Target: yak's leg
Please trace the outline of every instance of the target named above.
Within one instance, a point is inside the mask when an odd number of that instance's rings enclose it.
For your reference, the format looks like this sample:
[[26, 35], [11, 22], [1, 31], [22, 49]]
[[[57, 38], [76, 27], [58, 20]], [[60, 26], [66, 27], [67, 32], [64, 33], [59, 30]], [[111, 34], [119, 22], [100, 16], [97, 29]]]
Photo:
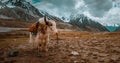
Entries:
[[40, 41], [38, 43], [37, 49], [38, 47], [38, 52], [39, 52], [43, 49], [41, 48], [42, 46], [42, 45]]
[[29, 43], [32, 44], [32, 48], [34, 48], [35, 42], [34, 44], [35, 38], [35, 37], [30, 31], [30, 36]]
[[38, 53], [40, 51], [41, 47], [41, 40], [39, 34], [40, 33], [38, 33], [35, 40], [35, 46], [37, 46]]
[[35, 44], [34, 47], [35, 45], [38, 49], [39, 40], [40, 41], [39, 37], [38, 33], [35, 39]]
[[44, 40], [44, 44], [43, 45], [44, 47], [43, 48], [46, 53], [48, 50], [48, 40], [49, 40], [47, 36]]
[[29, 34], [30, 38], [29, 36], [29, 43], [33, 43], [33, 36], [31, 32]]

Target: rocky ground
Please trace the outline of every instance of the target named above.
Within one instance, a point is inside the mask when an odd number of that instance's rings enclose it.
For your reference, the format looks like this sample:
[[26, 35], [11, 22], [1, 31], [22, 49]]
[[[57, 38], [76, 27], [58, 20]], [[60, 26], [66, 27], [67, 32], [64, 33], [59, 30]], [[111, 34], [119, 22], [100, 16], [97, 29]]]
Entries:
[[116, 32], [108, 33], [110, 32], [93, 33], [87, 32], [69, 31], [62, 31], [64, 30], [59, 31], [59, 42], [56, 42], [56, 37], [52, 35], [52, 37], [50, 37], [50, 42], [48, 46], [49, 48], [48, 52], [42, 52], [42, 51], [38, 53], [36, 48], [34, 49], [31, 48], [31, 44], [29, 44], [29, 35], [28, 31], [20, 30], [22, 31], [14, 31], [10, 32], [0, 33], [0, 63], [120, 63], [120, 32]]

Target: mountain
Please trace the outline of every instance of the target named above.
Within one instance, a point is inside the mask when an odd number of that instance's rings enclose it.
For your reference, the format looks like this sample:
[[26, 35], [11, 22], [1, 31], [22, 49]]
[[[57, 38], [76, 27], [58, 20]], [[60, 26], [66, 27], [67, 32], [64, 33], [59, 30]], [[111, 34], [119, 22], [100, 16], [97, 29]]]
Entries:
[[120, 33], [120, 24], [118, 28], [117, 26], [117, 29], [114, 31], [119, 31]]
[[78, 14], [80, 15], [72, 15], [70, 16], [71, 18], [69, 23], [73, 25], [75, 25], [82, 29], [82, 30], [87, 31], [97, 32], [100, 31], [108, 31], [106, 27], [97, 22], [94, 21], [87, 17], [82, 14]]
[[117, 30], [119, 28], [116, 26], [104, 26], [111, 32], [113, 32]]
[[14, 19], [27, 20], [33, 20], [33, 22], [35, 18], [37, 20], [39, 18], [43, 17], [43, 15], [45, 15], [50, 19], [57, 21], [63, 22], [64, 21], [59, 18], [55, 16], [53, 16], [44, 11], [40, 10], [39, 10], [33, 6], [28, 2], [27, 2], [24, 0], [1, 0], [0, 3], [0, 17], [5, 18], [9, 18], [13, 19], [14, 17]]
[[34, 20], [38, 18], [43, 16], [40, 12], [39, 14], [39, 10], [37, 9], [28, 2], [27, 2], [24, 0], [1, 0], [0, 3], [0, 8], [1, 6], [0, 10], [0, 14], [2, 17], [3, 18], [7, 18], [5, 17], [13, 19], [28, 20], [26, 21], [30, 20]]

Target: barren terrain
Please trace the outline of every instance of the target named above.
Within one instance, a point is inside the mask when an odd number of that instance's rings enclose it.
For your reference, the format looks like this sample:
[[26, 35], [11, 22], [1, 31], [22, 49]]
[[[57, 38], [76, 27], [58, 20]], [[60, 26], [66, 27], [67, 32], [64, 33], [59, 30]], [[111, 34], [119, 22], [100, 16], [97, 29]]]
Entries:
[[[110, 33], [108, 32], [94, 33], [86, 32], [70, 31], [66, 31], [60, 30], [59, 33], [59, 42], [56, 42], [56, 37], [52, 35], [52, 37], [50, 37], [50, 42], [48, 46], [49, 48], [48, 52], [42, 52], [42, 51], [38, 53], [36, 48], [32, 49], [31, 46], [31, 44], [29, 44], [29, 32], [25, 30], [20, 30], [22, 31], [15, 31], [4, 33], [0, 33], [0, 63], [120, 63], [120, 32], [114, 32]], [[9, 53], [13, 51], [17, 51], [18, 53], [17, 55], [13, 57], [9, 56]]]
[[[38, 53], [36, 48], [32, 49], [31, 45], [29, 42], [29, 33], [27, 29], [26, 28], [28, 28], [32, 22], [28, 22], [12, 20], [8, 20], [0, 19], [0, 30], [4, 31], [3, 32], [0, 32], [0, 63], [120, 63], [120, 32], [97, 32], [97, 33], [81, 31], [71, 31], [74, 29], [59, 29], [59, 40], [57, 43], [56, 36], [52, 35], [51, 35], [50, 39], [50, 43], [48, 44], [48, 48], [49, 48], [48, 52], [44, 52], [42, 51]], [[9, 33], [8, 31], [5, 32], [5, 30], [7, 30], [9, 29]], [[25, 28], [26, 29], [20, 29], [17, 28]], [[62, 27], [62, 28], [66, 27], [66, 25]], [[9, 27], [14, 27], [14, 29], [13, 28], [9, 28]], [[58, 25], [61, 26], [63, 25]], [[6, 27], [8, 28], [4, 28], [5, 27]], [[68, 27], [71, 28], [73, 27]], [[18, 31], [15, 31], [16, 30]]]

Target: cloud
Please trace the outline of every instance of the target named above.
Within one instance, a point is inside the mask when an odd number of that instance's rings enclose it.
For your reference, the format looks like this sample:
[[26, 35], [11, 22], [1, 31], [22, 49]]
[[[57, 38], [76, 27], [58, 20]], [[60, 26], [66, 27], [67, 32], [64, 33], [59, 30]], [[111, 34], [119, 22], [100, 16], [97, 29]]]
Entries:
[[116, 7], [114, 9], [114, 7], [111, 9], [110, 10], [104, 17], [103, 21], [107, 22], [112, 25], [115, 24], [119, 24], [120, 26], [120, 8]]
[[89, 11], [93, 16], [98, 17], [103, 17], [104, 14], [112, 8], [112, 1], [110, 0], [84, 0], [85, 3], [88, 7]]
[[47, 11], [48, 13], [53, 14], [56, 16], [60, 16], [58, 17], [62, 16], [60, 17], [64, 16], [67, 17], [71, 14], [70, 13], [74, 11], [75, 1], [76, 0], [40, 0], [42, 1], [34, 5], [38, 8], [38, 9]]
[[[110, 0], [39, 0], [41, 1], [35, 4], [35, 5], [38, 9], [42, 10], [46, 10], [48, 13], [53, 14], [57, 16], [63, 16], [67, 17], [72, 14], [75, 13], [81, 13], [82, 15], [82, 12], [87, 11], [89, 11], [91, 15], [97, 17], [102, 17], [108, 10], [109, 12], [109, 10], [112, 6], [112, 1]], [[31, 0], [34, 1], [36, 0]]]

